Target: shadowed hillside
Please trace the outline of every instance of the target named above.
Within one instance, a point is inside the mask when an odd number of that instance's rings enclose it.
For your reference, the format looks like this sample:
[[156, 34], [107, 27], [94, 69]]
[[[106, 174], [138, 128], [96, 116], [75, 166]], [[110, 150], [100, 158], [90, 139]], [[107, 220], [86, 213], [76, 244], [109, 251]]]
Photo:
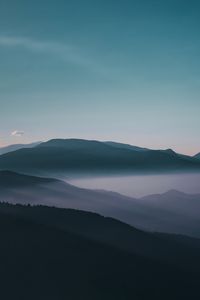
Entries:
[[200, 162], [193, 158], [188, 156], [179, 155], [171, 150], [141, 150], [135, 149], [129, 145], [120, 146], [115, 144], [103, 142], [72, 139], [64, 140], [60, 139], [56, 139], [37, 145], [39, 146], [29, 149], [22, 149], [12, 152], [0, 156], [0, 170], [4, 169], [29, 173], [29, 174], [38, 174], [58, 176], [66, 175], [71, 176], [99, 174], [111, 174], [147, 172], [163, 172], [196, 171], [200, 171]]
[[[150, 240], [146, 239], [146, 249], [149, 242], [149, 251], [139, 255], [134, 249], [135, 237], [138, 241], [144, 239], [145, 233], [139, 231], [126, 225], [111, 219], [106, 219], [94, 214], [43, 207], [28, 207], [0, 204], [0, 224], [1, 238], [0, 259], [1, 267], [0, 271], [1, 289], [1, 294], [4, 299], [70, 299], [78, 300], [85, 299], [121, 299], [185, 299], [198, 297], [199, 293], [198, 285], [199, 277], [198, 268], [193, 267], [199, 265], [199, 257], [197, 253], [199, 245], [199, 240], [188, 239], [169, 236], [161, 238], [165, 246], [174, 249], [175, 253], [169, 251], [168, 256], [164, 257], [153, 258], [151, 252], [151, 241], [155, 242], [155, 252], [160, 250], [159, 243], [160, 237], [152, 234]], [[180, 251], [180, 255], [187, 263], [183, 265], [176, 261], [177, 251], [177, 246]], [[125, 238], [126, 244], [123, 250], [120, 244]], [[109, 241], [108, 236], [116, 238]], [[118, 237], [114, 234], [118, 231]], [[106, 232], [107, 237], [103, 238]]]
[[150, 231], [154, 231], [185, 234], [196, 237], [200, 237], [200, 219], [199, 215], [200, 205], [200, 195], [192, 195], [174, 191], [170, 191], [164, 194], [153, 195], [139, 199], [128, 197], [117, 193], [111, 192], [79, 188], [59, 180], [23, 175], [7, 171], [0, 171], [0, 201], [6, 201], [11, 203], [32, 204], [40, 204], [59, 207], [79, 209], [87, 211], [95, 212], [118, 219], [131, 225]]

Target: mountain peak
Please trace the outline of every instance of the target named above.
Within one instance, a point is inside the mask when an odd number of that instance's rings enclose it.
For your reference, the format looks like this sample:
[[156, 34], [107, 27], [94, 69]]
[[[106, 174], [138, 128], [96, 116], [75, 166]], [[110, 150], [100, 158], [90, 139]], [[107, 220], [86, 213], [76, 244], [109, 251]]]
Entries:
[[89, 144], [91, 145], [98, 144], [98, 145], [102, 144], [102, 143], [96, 140], [88, 140], [72, 138], [68, 138], [70, 139], [52, 139], [42, 143], [39, 145], [37, 146], [40, 147], [68, 147], [66, 148], [73, 147], [84, 146]]
[[168, 195], [170, 195], [177, 196], [175, 195], [180, 196], [187, 195], [183, 192], [179, 191], [175, 189], [170, 189], [172, 190], [169, 190], [165, 193], [163, 194]]
[[173, 149], [169, 148], [163, 151], [167, 152], [166, 153], [174, 155], [178, 155], [177, 154]]

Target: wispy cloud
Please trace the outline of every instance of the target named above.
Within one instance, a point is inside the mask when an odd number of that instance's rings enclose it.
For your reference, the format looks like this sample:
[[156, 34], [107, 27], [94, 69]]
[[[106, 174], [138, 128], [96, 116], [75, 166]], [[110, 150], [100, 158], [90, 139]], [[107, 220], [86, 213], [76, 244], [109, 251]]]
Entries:
[[11, 136], [13, 136], [20, 137], [24, 135], [24, 131], [14, 130], [16, 131], [11, 132]]
[[50, 55], [55, 56], [65, 62], [75, 64], [82, 67], [87, 68], [95, 72], [104, 73], [104, 68], [91, 59], [84, 55], [82, 50], [76, 47], [62, 43], [55, 42], [49, 41], [43, 41], [37, 40], [30, 38], [24, 37], [4, 36], [0, 35], [0, 47], [20, 47], [32, 52], [40, 54], [46, 54]]

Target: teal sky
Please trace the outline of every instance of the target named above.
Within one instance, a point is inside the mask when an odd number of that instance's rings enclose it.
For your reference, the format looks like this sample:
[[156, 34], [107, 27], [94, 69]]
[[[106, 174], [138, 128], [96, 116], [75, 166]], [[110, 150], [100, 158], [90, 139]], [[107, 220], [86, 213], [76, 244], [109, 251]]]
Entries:
[[64, 0], [33, 0], [0, 0], [0, 146], [15, 143], [21, 143], [60, 137], [66, 138], [71, 137], [105, 140], [114, 140], [152, 148], [172, 148], [177, 151], [190, 154], [200, 152], [199, 128], [200, 124], [200, 2], [192, 0], [123, 0], [103, 0], [99, 1], [77, 0], [70, 1]]

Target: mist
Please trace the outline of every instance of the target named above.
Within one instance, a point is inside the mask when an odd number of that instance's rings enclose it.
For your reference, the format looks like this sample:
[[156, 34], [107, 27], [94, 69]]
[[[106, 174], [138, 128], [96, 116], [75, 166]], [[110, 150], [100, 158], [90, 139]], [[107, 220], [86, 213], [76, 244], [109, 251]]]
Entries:
[[[93, 189], [100, 189], [113, 191], [132, 197], [142, 197], [151, 194], [164, 193], [170, 190], [177, 190], [181, 191], [185, 193], [191, 193], [193, 194], [200, 193], [200, 184], [199, 186], [200, 178], [200, 173], [177, 173], [175, 174], [158, 174], [126, 176], [110, 176], [86, 178], [71, 179], [70, 183], [79, 187]], [[69, 178], [66, 180], [69, 181]]]

